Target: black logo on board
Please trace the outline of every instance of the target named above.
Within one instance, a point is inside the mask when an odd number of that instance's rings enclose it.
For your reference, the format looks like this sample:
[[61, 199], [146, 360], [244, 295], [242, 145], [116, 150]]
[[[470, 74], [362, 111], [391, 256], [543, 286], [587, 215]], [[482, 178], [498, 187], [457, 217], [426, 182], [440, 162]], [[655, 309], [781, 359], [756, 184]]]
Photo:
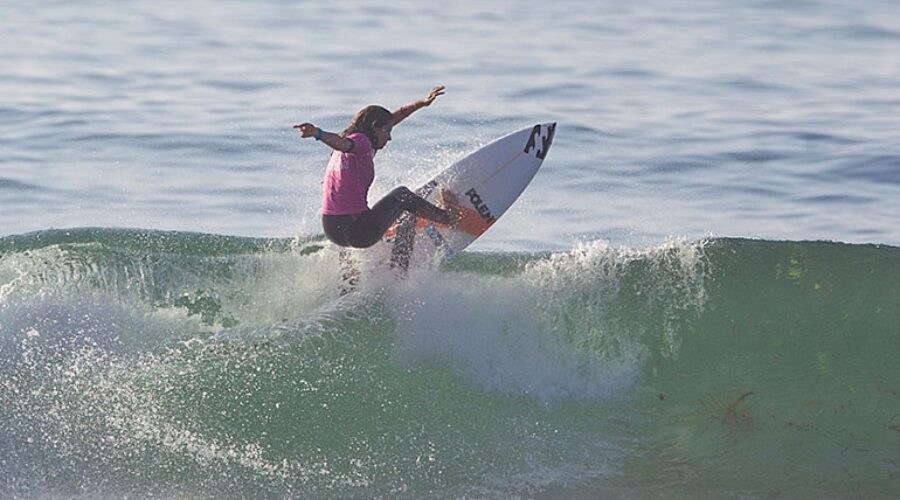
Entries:
[[537, 147], [537, 139], [541, 138], [541, 147], [536, 151], [535, 156], [539, 159], [543, 160], [545, 158], [553, 139], [555, 133], [556, 123], [552, 123], [546, 127], [546, 134], [542, 133], [542, 125], [539, 124], [534, 126], [529, 139], [523, 152], [528, 153]]

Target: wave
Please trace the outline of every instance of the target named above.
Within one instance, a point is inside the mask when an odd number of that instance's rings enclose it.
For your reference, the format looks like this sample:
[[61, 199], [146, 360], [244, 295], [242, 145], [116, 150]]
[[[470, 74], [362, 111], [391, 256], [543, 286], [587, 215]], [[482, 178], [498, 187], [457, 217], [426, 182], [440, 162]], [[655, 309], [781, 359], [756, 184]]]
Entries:
[[[292, 496], [530, 496], [548, 491], [603, 495], [624, 489], [650, 496], [686, 482], [680, 471], [692, 467], [692, 482], [710, 479], [701, 465], [715, 456], [725, 470], [744, 470], [745, 491], [774, 491], [773, 471], [803, 457], [810, 461], [809, 483], [830, 484], [835, 468], [855, 468], [864, 479], [890, 474], [891, 441], [900, 426], [896, 345], [900, 319], [900, 249], [888, 246], [725, 239], [674, 241], [648, 248], [618, 248], [594, 241], [557, 253], [464, 253], [436, 269], [414, 269], [404, 280], [381, 268], [367, 269], [356, 291], [343, 296], [338, 253], [321, 239], [268, 239], [140, 230], [85, 228], [0, 237], [0, 395], [0, 490], [5, 494], [114, 496], [134, 493], [191, 497]], [[867, 451], [838, 450], [845, 441]], [[885, 482], [869, 481], [875, 497]], [[790, 442], [791, 452], [771, 453]]]

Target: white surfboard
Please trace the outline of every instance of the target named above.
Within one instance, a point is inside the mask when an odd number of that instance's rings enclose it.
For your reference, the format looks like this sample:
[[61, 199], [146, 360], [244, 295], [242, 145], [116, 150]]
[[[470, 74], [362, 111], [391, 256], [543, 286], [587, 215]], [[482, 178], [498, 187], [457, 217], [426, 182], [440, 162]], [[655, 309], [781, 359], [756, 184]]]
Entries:
[[544, 123], [529, 127], [496, 140], [452, 164], [415, 192], [436, 205], [441, 190], [448, 189], [456, 198], [462, 212], [462, 218], [452, 226], [438, 224], [408, 213], [401, 217], [386, 233], [379, 247], [385, 245], [391, 250], [391, 265], [405, 269], [412, 265], [454, 255], [468, 246], [488, 230], [512, 205], [534, 177], [546, 156], [554, 137], [556, 123]]

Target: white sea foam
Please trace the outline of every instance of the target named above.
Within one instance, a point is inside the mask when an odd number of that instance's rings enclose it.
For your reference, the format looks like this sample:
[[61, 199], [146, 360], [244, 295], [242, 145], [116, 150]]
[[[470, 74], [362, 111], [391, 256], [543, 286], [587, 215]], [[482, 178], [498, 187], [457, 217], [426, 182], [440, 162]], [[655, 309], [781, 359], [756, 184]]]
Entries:
[[[406, 364], [446, 363], [476, 386], [504, 393], [532, 395], [542, 401], [553, 402], [561, 398], [594, 399], [610, 397], [633, 384], [648, 350], [644, 332], [622, 321], [617, 309], [621, 282], [630, 262], [649, 262], [650, 271], [644, 276], [660, 276], [641, 286], [637, 293], [646, 293], [646, 299], [661, 298], [662, 292], [679, 295], [676, 299], [668, 298], [665, 307], [678, 308], [703, 300], [701, 243], [674, 242], [648, 249], [613, 249], [600, 241], [536, 261], [518, 274], [509, 277], [422, 270], [411, 273], [408, 280], [397, 285], [388, 299], [395, 316], [398, 341], [396, 357]], [[676, 338], [668, 349], [676, 354]], [[663, 320], [659, 331], [667, 331]]]

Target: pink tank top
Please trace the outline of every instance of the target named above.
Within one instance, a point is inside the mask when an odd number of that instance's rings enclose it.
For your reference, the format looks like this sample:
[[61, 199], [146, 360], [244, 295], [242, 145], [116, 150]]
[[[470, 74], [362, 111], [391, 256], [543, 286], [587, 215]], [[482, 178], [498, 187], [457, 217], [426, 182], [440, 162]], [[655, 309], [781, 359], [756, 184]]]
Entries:
[[354, 142], [354, 148], [349, 152], [333, 151], [325, 173], [323, 192], [322, 214], [331, 215], [349, 215], [361, 213], [368, 210], [367, 197], [368, 191], [374, 180], [374, 149], [368, 137], [361, 133], [354, 133], [346, 137]]

